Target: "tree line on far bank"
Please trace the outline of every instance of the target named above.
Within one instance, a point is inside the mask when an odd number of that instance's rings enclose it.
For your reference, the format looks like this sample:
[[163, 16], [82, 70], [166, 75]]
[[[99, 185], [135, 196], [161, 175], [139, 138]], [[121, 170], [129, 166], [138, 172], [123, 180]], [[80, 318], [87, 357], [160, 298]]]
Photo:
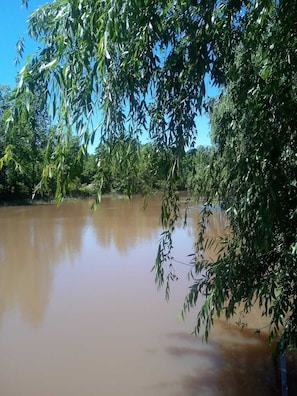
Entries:
[[[63, 157], [63, 168], [59, 176], [64, 187], [63, 196], [79, 196], [93, 195], [98, 191], [104, 194], [123, 194], [129, 196], [133, 194], [149, 194], [153, 192], [161, 191], [166, 183], [169, 169], [174, 159], [174, 152], [169, 148], [153, 143], [141, 143], [139, 139], [126, 132], [116, 137], [110, 137], [102, 140], [95, 149], [93, 154], [81, 151], [79, 138], [73, 135], [69, 136], [63, 153], [57, 153], [56, 148], [60, 137], [58, 127], [51, 124], [47, 113], [38, 107], [38, 99], [28, 121], [26, 117], [15, 125], [13, 134], [6, 131], [6, 111], [9, 107], [11, 92], [10, 88], [6, 86], [0, 86], [0, 158], [4, 159], [0, 173], [0, 202], [28, 201], [35, 197], [41, 199], [50, 199], [55, 197], [57, 188], [57, 174], [54, 164], [55, 159]], [[213, 153], [213, 148], [201, 146], [188, 150], [178, 168], [178, 175], [176, 187], [179, 190], [189, 190], [194, 193], [199, 185], [199, 194]]]

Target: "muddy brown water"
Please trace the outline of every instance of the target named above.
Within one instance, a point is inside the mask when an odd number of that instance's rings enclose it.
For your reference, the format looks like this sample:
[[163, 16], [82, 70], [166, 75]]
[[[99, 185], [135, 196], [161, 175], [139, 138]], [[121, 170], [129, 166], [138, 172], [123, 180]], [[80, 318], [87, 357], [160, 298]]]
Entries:
[[[193, 208], [190, 212], [188, 229], [177, 227], [174, 239], [174, 252], [176, 271], [179, 281], [172, 285], [170, 302], [165, 301], [164, 290], [158, 291], [151, 270], [155, 258], [161, 231], [159, 219], [160, 203], [157, 197], [151, 199], [146, 210], [141, 210], [143, 199], [135, 197], [131, 201], [109, 198], [104, 198], [96, 213], [92, 213], [90, 201], [67, 203], [58, 208], [54, 205], [0, 208], [0, 396], [216, 396], [275, 395], [275, 379], [270, 349], [267, 345], [265, 333], [258, 334], [221, 321], [216, 322], [208, 344], [191, 334], [195, 321], [195, 312], [190, 313], [184, 322], [180, 318], [180, 312], [188, 285], [187, 275], [189, 256], [192, 250], [199, 209]], [[214, 235], [224, 232], [225, 223], [222, 214], [218, 211], [208, 232]], [[257, 312], [250, 320], [251, 328], [263, 326]]]

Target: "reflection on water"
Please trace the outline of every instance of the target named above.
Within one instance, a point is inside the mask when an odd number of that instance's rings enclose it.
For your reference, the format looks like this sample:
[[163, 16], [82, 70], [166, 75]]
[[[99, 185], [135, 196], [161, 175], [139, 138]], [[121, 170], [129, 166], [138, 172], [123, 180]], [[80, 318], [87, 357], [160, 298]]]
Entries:
[[[188, 267], [177, 263], [177, 274], [180, 280], [174, 285], [169, 303], [164, 302], [164, 292], [157, 292], [151, 271], [161, 230], [159, 220], [160, 200], [154, 196], [143, 213], [141, 199], [136, 198], [131, 201], [105, 198], [97, 212], [92, 213], [89, 202], [67, 203], [58, 208], [54, 205], [0, 208], [0, 396], [140, 396], [192, 396], [203, 395], [219, 396], [251, 395], [273, 395], [274, 378], [269, 349], [266, 345], [265, 335], [256, 335], [218, 320], [209, 344], [191, 335], [195, 320], [195, 313], [190, 314], [185, 323], [179, 320], [179, 314], [188, 283], [186, 275]], [[188, 262], [192, 247], [199, 211], [194, 209], [190, 213], [189, 229], [185, 230], [180, 227], [176, 229], [174, 254], [178, 262]], [[213, 235], [224, 234], [225, 222], [221, 214], [217, 213], [207, 232]]]
[[147, 239], [156, 238], [159, 233], [159, 227], [160, 223], [159, 219], [160, 203], [158, 197], [152, 197], [149, 204], [146, 208], [144, 213], [143, 206], [144, 202], [138, 200], [138, 204], [128, 199], [122, 199], [119, 206], [119, 200], [115, 198], [105, 198], [95, 214], [92, 218], [92, 222], [99, 244], [106, 247], [111, 247], [115, 246], [120, 253], [125, 253], [134, 246], [142, 239]]
[[83, 227], [87, 219], [85, 215], [86, 209], [82, 206], [77, 205], [74, 213], [72, 207], [66, 205], [59, 209], [54, 205], [42, 206], [1, 208], [0, 227], [1, 258], [0, 275], [0, 318], [7, 309], [14, 309], [17, 305], [25, 319], [36, 325], [42, 321], [45, 307], [48, 302], [54, 268], [61, 259], [71, 263], [80, 248]]

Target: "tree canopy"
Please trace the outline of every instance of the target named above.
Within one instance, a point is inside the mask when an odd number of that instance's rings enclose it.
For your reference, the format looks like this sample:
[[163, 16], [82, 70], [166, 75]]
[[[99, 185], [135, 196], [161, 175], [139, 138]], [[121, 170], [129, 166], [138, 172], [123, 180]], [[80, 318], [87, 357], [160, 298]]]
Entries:
[[[178, 184], [179, 172], [185, 152], [194, 145], [199, 134], [196, 117], [204, 108], [211, 113], [215, 153], [207, 184], [207, 204], [202, 214], [201, 231], [193, 264], [193, 285], [185, 302], [184, 311], [194, 306], [200, 293], [205, 296], [205, 302], [197, 317], [197, 332], [203, 328], [207, 337], [215, 316], [224, 314], [228, 318], [234, 314], [240, 303], [244, 303], [244, 311], [248, 312], [253, 304], [260, 304], [264, 315], [271, 320], [270, 334], [296, 343], [297, 310], [296, 169], [296, 123], [297, 6], [294, 0], [122, 0], [55, 0], [44, 5], [31, 14], [28, 33], [39, 42], [39, 49], [26, 63], [19, 76], [18, 85], [14, 92], [14, 104], [11, 108], [8, 127], [13, 125], [19, 117], [30, 113], [33, 105], [30, 94], [37, 91], [41, 99], [41, 105], [48, 108], [53, 119], [60, 127], [60, 148], [75, 131], [80, 138], [80, 153], [84, 154], [98, 129], [104, 139], [120, 136], [128, 129], [135, 137], [147, 130], [155, 145], [170, 148], [171, 155], [164, 188], [162, 218], [165, 229], [155, 266], [158, 282], [173, 279], [170, 261], [171, 232], [179, 215], [178, 197], [175, 193]], [[232, 231], [232, 238], [224, 240], [224, 247], [216, 262], [208, 262], [202, 253], [209, 243], [203, 232], [214, 201], [224, 204]], [[209, 101], [207, 97], [206, 77], [223, 91], [217, 101]], [[63, 149], [57, 151], [57, 163], [63, 164]]]

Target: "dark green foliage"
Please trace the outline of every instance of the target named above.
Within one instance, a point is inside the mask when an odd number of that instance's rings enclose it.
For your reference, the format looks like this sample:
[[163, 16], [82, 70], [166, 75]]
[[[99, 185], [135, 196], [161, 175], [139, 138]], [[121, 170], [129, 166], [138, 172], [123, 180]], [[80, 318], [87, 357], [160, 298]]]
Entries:
[[11, 90], [7, 87], [1, 87], [0, 118], [0, 189], [1, 199], [6, 201], [23, 199], [29, 200], [40, 194], [52, 197], [61, 188], [65, 188], [65, 193], [79, 188], [82, 180], [77, 178], [82, 172], [83, 167], [78, 138], [70, 136], [66, 144], [60, 144], [61, 137], [56, 127], [50, 127], [50, 122], [46, 111], [40, 109], [38, 98], [35, 97], [34, 107], [31, 111], [18, 114], [17, 120], [8, 131], [6, 127], [8, 119], [10, 103], [13, 99]]
[[185, 183], [185, 187], [192, 192], [194, 196], [198, 199], [206, 196], [208, 189], [209, 180], [208, 179], [208, 175], [210, 166], [214, 152], [214, 149], [209, 147], [199, 146], [198, 148], [192, 149], [186, 153], [184, 158], [182, 162], [182, 177]]
[[11, 92], [9, 88], [5, 87], [1, 87], [1, 108], [0, 112], [1, 154], [1, 193], [5, 198], [22, 196], [30, 199], [41, 178], [45, 148], [47, 144], [48, 119], [45, 111], [41, 111], [38, 107], [38, 100], [36, 99], [34, 107], [29, 114], [19, 114], [18, 123], [14, 124], [10, 131], [6, 131], [6, 125], [8, 110], [11, 100]]
[[[137, 138], [123, 133], [124, 135], [111, 138], [99, 144], [96, 150], [94, 159], [96, 164], [96, 172], [94, 176], [96, 183], [101, 189], [103, 193], [120, 193], [130, 196], [137, 193], [145, 195], [153, 192], [166, 190], [171, 168], [174, 158], [173, 152], [168, 148], [149, 143], [142, 145]], [[195, 166], [193, 159], [187, 162], [188, 154], [179, 170], [175, 186], [177, 190], [185, 189], [187, 176], [190, 172], [190, 168]]]
[[[291, 11], [282, 2], [279, 8], [266, 15], [261, 24], [261, 32], [253, 54], [240, 44], [237, 48], [231, 74], [228, 78], [227, 88], [224, 94], [213, 107], [212, 116], [212, 127], [213, 139], [217, 149], [212, 172], [212, 196], [216, 195], [226, 208], [233, 231], [233, 235], [224, 254], [220, 256], [216, 264], [209, 268], [208, 277], [199, 285], [198, 289], [210, 284], [212, 293], [211, 301], [216, 311], [220, 311], [222, 306], [221, 301], [228, 302], [225, 309], [227, 318], [233, 313], [240, 301], [244, 302], [247, 312], [254, 303], [260, 305], [264, 315], [271, 319], [271, 338], [281, 333], [286, 341], [296, 344], [297, 324], [297, 264], [296, 260], [297, 196], [296, 176], [297, 172], [297, 134], [296, 130], [297, 80], [296, 66], [297, 62], [297, 25]], [[253, 45], [251, 34], [247, 39], [247, 45]], [[226, 291], [222, 294], [218, 290], [222, 288]], [[211, 311], [207, 310], [205, 317]]]

